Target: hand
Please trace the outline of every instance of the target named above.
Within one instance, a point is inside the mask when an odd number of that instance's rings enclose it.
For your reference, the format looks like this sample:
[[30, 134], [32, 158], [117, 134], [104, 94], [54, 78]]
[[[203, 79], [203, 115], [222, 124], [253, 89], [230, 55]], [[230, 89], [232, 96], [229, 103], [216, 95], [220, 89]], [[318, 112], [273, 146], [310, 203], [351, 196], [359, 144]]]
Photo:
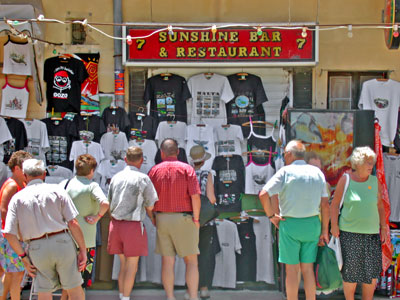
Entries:
[[193, 222], [197, 229], [198, 228], [199, 230], [200, 226], [200, 222], [198, 221], [195, 222], [193, 219]]
[[85, 221], [90, 224], [92, 224], [92, 225], [97, 223], [100, 219], [100, 216], [96, 215], [91, 215], [84, 217]]
[[36, 269], [28, 257], [29, 256], [25, 256], [22, 260], [23, 263], [27, 272], [28, 272], [29, 276], [33, 277], [32, 278], [36, 276]]
[[154, 217], [152, 218], [151, 219], [152, 224], [156, 227], [156, 218]]
[[330, 231], [333, 236], [338, 237], [339, 237], [340, 231], [338, 225], [332, 225], [331, 223], [331, 229]]
[[279, 229], [279, 225], [280, 221], [284, 221], [285, 219], [279, 215], [275, 214], [271, 219], [270, 217], [271, 224], [272, 222], [275, 226], [275, 227]]
[[86, 249], [84, 250], [80, 250], [77, 259], [78, 257], [78, 270], [79, 272], [83, 272], [85, 270], [86, 266], [87, 258]]
[[385, 243], [386, 242], [387, 234], [387, 227], [385, 224], [385, 226], [380, 228], [380, 238], [382, 243]]
[[329, 235], [327, 231], [323, 233], [320, 236], [318, 246], [324, 246], [329, 243]]

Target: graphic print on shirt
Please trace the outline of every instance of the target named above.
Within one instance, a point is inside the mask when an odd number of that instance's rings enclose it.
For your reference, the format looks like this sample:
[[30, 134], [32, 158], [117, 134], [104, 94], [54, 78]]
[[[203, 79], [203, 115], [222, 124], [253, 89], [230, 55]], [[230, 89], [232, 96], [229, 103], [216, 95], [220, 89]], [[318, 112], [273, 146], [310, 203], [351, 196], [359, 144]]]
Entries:
[[16, 140], [17, 139], [13, 138], [3, 144], [4, 146], [4, 155], [9, 157], [13, 154], [12, 153], [16, 151]]
[[388, 99], [380, 98], [375, 98], [373, 101], [375, 105], [378, 109], [386, 109], [389, 105], [389, 101]]
[[17, 97], [12, 98], [14, 99], [6, 99], [6, 101], [5, 108], [9, 110], [14, 110], [18, 111], [23, 109], [22, 100]]
[[221, 182], [225, 182], [229, 181], [233, 182], [237, 180], [237, 174], [235, 170], [220, 170], [219, 173], [219, 178]]
[[196, 112], [198, 116], [203, 116], [208, 118], [218, 116], [220, 113], [220, 93], [218, 92], [204, 92], [198, 91], [197, 93]]
[[245, 92], [239, 93], [235, 98], [231, 105], [231, 109], [232, 117], [236, 117], [253, 116], [255, 112], [254, 111], [254, 105], [255, 101], [254, 100], [253, 94], [250, 90]]
[[50, 152], [49, 150], [46, 154], [47, 159], [50, 163], [57, 164], [63, 162], [67, 160], [67, 138], [62, 136], [49, 136], [50, 148]]
[[233, 140], [218, 140], [217, 143], [217, 152], [220, 153], [226, 153], [235, 152], [235, 141]]
[[40, 154], [41, 144], [41, 140], [37, 138], [28, 138], [28, 145], [25, 150], [31, 154], [34, 158], [38, 158], [39, 154]]
[[24, 64], [22, 65], [27, 66], [27, 62], [25, 60], [25, 55], [23, 54], [19, 54], [13, 51], [13, 52], [10, 53], [9, 58], [12, 62], [19, 65]]
[[174, 116], [175, 114], [176, 97], [174, 92], [156, 92], [156, 99], [158, 115], [159, 117], [166, 116]]
[[71, 88], [71, 81], [69, 77], [69, 73], [74, 76], [74, 72], [70, 69], [63, 66], [61, 66], [57, 68], [56, 67], [55, 71], [53, 83], [53, 88], [59, 91], [57, 92], [59, 93], [55, 92], [53, 93], [53, 97], [57, 99], [68, 99], [68, 95]]

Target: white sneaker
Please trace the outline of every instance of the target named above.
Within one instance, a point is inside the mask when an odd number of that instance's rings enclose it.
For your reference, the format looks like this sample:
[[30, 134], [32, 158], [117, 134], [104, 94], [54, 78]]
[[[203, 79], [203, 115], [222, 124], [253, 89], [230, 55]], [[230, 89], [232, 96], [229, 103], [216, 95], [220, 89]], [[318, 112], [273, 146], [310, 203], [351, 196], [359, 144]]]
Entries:
[[199, 300], [199, 298], [190, 298], [190, 296], [188, 292], [185, 292], [184, 296], [184, 300]]
[[210, 298], [210, 294], [209, 290], [200, 290], [200, 298]]

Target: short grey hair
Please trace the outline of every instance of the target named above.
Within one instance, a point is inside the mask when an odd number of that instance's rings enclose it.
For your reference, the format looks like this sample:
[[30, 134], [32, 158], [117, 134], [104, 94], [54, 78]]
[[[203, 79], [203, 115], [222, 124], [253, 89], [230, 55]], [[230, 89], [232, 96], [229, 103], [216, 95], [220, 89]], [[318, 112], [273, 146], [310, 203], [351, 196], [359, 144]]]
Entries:
[[372, 158], [375, 164], [376, 160], [376, 155], [374, 151], [369, 147], [367, 146], [363, 146], [365, 147], [357, 147], [354, 149], [350, 158], [351, 165], [354, 170], [357, 165], [363, 165], [367, 160]]
[[23, 173], [28, 176], [35, 177], [37, 177], [43, 175], [46, 171], [46, 169], [43, 161], [42, 160], [34, 159], [29, 159], [24, 161], [22, 166], [23, 168]]
[[305, 146], [300, 140], [292, 140], [286, 145], [285, 150], [285, 152], [289, 152], [292, 153], [293, 156], [298, 159], [304, 159], [306, 151], [306, 147]]

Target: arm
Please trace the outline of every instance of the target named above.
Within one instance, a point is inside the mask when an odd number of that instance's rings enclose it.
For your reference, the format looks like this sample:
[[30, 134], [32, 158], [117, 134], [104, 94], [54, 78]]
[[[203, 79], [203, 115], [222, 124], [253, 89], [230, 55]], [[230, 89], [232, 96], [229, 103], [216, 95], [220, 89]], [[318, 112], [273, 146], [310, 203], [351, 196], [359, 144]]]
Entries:
[[87, 257], [86, 251], [86, 247], [83, 234], [81, 229], [76, 219], [75, 218], [68, 222], [68, 227], [75, 241], [78, 245], [79, 249], [78, 260], [78, 269], [80, 272], [83, 271], [86, 265]]
[[321, 200], [321, 218], [322, 216], [321, 227], [322, 225], [321, 232], [320, 241], [322, 242], [329, 243], [329, 198], [327, 197], [322, 197]]
[[380, 228], [380, 233], [381, 241], [383, 244], [386, 240], [387, 236], [387, 227], [385, 214], [384, 203], [383, 205], [382, 195], [381, 190], [382, 192], [382, 187], [380, 183], [378, 181], [378, 200], [377, 204], [378, 208]]
[[263, 190], [262, 189], [259, 195], [259, 198], [262, 205], [266, 214], [272, 223], [278, 228], [279, 228], [279, 222], [284, 219], [280, 216], [279, 215], [279, 207], [277, 202], [279, 201], [278, 199], [278, 195], [273, 195], [271, 199], [267, 191]]
[[145, 207], [146, 211], [146, 212], [154, 226], [156, 226], [156, 222], [154, 212], [153, 214], [153, 210], [154, 206], [148, 206], [150, 207]]
[[9, 203], [14, 194], [18, 193], [17, 192], [17, 187], [15, 183], [12, 183], [8, 185], [7, 186], [3, 192], [3, 194], [1, 200], [0, 208], [1, 210], [1, 219], [4, 220], [6, 219], [8, 208]]
[[209, 200], [213, 206], [216, 202], [216, 199], [214, 189], [213, 176], [210, 171], [210, 174], [209, 172], [207, 182], [206, 189], [206, 195]]
[[191, 195], [192, 206], [193, 210], [193, 219], [194, 221], [197, 220], [197, 222], [195, 222], [196, 227], [200, 227], [199, 219], [201, 204], [200, 194], [193, 194], [195, 195]]
[[[339, 213], [339, 208], [340, 204], [343, 194], [346, 181], [346, 177], [342, 176], [339, 181], [336, 188], [333, 199], [330, 205], [330, 209], [331, 229], [331, 234], [336, 237], [340, 236], [339, 235], [339, 227], [338, 223]], [[322, 211], [322, 207], [321, 205], [321, 209]], [[322, 201], [321, 204], [322, 206]]]
[[100, 220], [108, 210], [109, 208], [109, 204], [106, 197], [103, 192], [99, 185], [96, 183], [92, 183], [93, 187], [93, 189], [91, 193], [91, 198], [95, 201], [100, 203], [99, 212], [95, 215], [89, 215], [84, 217], [85, 221], [89, 223], [90, 224], [94, 224]]
[[[5, 237], [8, 241], [13, 250], [20, 256], [24, 254], [25, 252], [20, 243], [16, 235], [9, 233], [5, 233]], [[35, 277], [36, 275], [36, 269], [28, 257], [29, 256], [26, 256], [21, 259], [28, 273], [31, 277]]]

